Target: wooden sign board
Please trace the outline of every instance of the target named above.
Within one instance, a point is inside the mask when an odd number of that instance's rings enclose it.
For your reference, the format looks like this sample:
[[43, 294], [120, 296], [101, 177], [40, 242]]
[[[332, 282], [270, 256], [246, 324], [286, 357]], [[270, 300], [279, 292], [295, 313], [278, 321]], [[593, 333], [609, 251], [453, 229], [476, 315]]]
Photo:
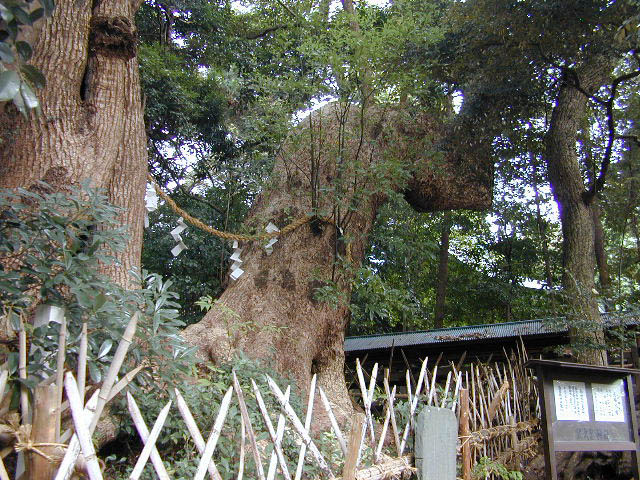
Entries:
[[640, 465], [638, 463], [639, 441], [632, 380], [631, 375], [639, 371], [613, 367], [602, 367], [547, 360], [530, 360], [525, 366], [536, 370], [540, 394], [541, 420], [545, 453], [547, 480], [557, 480], [557, 474], [555, 453], [561, 451], [631, 451], [635, 478], [639, 478]]

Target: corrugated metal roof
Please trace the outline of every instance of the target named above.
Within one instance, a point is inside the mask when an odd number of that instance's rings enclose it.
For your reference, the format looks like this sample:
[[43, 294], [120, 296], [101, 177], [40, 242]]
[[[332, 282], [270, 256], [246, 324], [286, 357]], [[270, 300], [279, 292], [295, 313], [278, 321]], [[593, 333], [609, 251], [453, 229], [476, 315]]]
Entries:
[[[538, 319], [504, 323], [476, 325], [421, 331], [362, 336], [346, 337], [344, 347], [346, 352], [381, 349], [407, 346], [469, 341], [488, 339], [495, 339], [558, 333], [567, 333], [567, 328], [561, 317], [554, 319]], [[612, 325], [621, 323], [627, 325], [639, 323], [638, 314], [621, 314], [613, 315], [605, 313], [601, 316], [606, 323]]]

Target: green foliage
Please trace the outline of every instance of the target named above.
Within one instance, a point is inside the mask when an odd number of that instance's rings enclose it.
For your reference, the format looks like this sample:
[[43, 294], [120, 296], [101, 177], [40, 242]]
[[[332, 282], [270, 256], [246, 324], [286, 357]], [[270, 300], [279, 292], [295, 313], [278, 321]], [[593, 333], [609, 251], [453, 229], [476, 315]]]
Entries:
[[35, 91], [45, 86], [46, 80], [43, 74], [35, 67], [29, 63], [33, 53], [32, 47], [25, 39], [25, 33], [33, 28], [35, 23], [46, 17], [51, 16], [55, 7], [53, 0], [1, 0], [0, 5], [0, 102], [12, 101], [15, 106], [22, 114], [26, 115], [32, 110], [39, 111], [39, 103]]
[[492, 475], [496, 476], [503, 480], [522, 480], [523, 476], [522, 472], [509, 470], [505, 465], [492, 460], [487, 457], [482, 457], [475, 466], [472, 473], [475, 478], [480, 479], [487, 478]]
[[[199, 372], [199, 380], [182, 384], [178, 387], [190, 409], [203, 436], [207, 438], [218, 412], [220, 403], [227, 390], [233, 383], [232, 372], [236, 373], [242, 388], [250, 417], [259, 445], [265, 446], [265, 457], [269, 459], [272, 446], [252, 388], [251, 379], [256, 381], [275, 426], [280, 406], [266, 385], [265, 375], [271, 376], [282, 389], [291, 382], [285, 378], [280, 377], [274, 372], [243, 356], [237, 356], [228, 364], [217, 366], [208, 366], [206, 371]], [[159, 440], [158, 447], [172, 479], [192, 479], [200, 457], [177, 409], [172, 409]], [[224, 480], [235, 478], [240, 450], [241, 415], [237, 401], [233, 400], [214, 454], [214, 460]], [[137, 403], [145, 406], [143, 413], [147, 424], [151, 425], [160, 410], [173, 395], [173, 390], [141, 389], [133, 393]], [[125, 462], [115, 455], [107, 459], [107, 466], [113, 479], [128, 478], [134, 462]], [[299, 449], [291, 429], [286, 429], [283, 441], [283, 449], [287, 458], [295, 458]], [[246, 450], [245, 476], [254, 479], [257, 475], [251, 452]], [[290, 403], [301, 418], [302, 409], [295, 384], [292, 384]], [[124, 414], [122, 427], [131, 439], [138, 437], [133, 426]], [[142, 478], [148, 479], [155, 478], [149, 465]], [[134, 442], [131, 446], [133, 454], [138, 454], [142, 446]], [[335, 449], [338, 442], [329, 440], [326, 447]], [[291, 471], [296, 467], [290, 464]]]
[[[123, 289], [103, 273], [115, 266], [113, 254], [124, 246], [126, 235], [117, 218], [119, 210], [108, 203], [104, 195], [89, 188], [72, 188], [65, 192], [50, 193], [46, 184], [39, 184], [38, 192], [23, 190], [0, 192], [0, 304], [5, 326], [4, 335], [10, 336], [19, 326], [21, 318], [28, 323], [37, 305], [56, 305], [65, 309], [68, 335], [66, 367], [76, 369], [80, 335], [84, 322], [88, 328], [88, 368], [91, 380], [99, 384], [109, 365], [126, 324], [135, 312], [142, 312], [135, 341], [124, 364], [130, 369], [145, 362], [150, 368], [137, 375], [137, 385], [150, 385], [151, 381], [170, 385], [180, 382], [183, 375], [189, 371], [193, 362], [193, 349], [185, 345], [179, 334], [184, 324], [178, 318], [177, 295], [170, 290], [172, 282], [165, 282], [157, 275], [134, 275], [133, 282], [138, 285], [138, 289]], [[48, 375], [55, 369], [59, 324], [52, 323], [35, 329], [27, 324], [30, 343], [41, 348], [31, 348], [28, 367], [29, 372], [28, 385], [33, 386], [44, 373]], [[18, 353], [10, 350], [4, 352], [8, 360], [10, 375], [16, 376]]]

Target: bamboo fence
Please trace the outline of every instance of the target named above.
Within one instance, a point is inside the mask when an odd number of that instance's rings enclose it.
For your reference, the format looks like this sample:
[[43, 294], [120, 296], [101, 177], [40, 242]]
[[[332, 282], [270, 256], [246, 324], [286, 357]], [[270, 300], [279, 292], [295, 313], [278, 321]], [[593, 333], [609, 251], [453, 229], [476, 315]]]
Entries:
[[[521, 346], [502, 363], [438, 366], [429, 366], [427, 358], [422, 362], [417, 377], [407, 369], [403, 385], [390, 385], [388, 371], [382, 374], [376, 363], [368, 373], [357, 360], [356, 371], [362, 411], [353, 418], [349, 432], [343, 431], [327, 396], [313, 376], [305, 412], [297, 412], [289, 400], [290, 386], [283, 391], [270, 377], [251, 380], [251, 388], [244, 391], [234, 373], [209, 432], [201, 432], [181, 392], [176, 390], [149, 429], [133, 395], [127, 391], [128, 410], [143, 445], [130, 475], [131, 480], [138, 480], [146, 469], [153, 469], [158, 479], [167, 480], [171, 478], [156, 445], [171, 409], [176, 407], [199, 453], [194, 480], [223, 480], [215, 460], [216, 447], [224, 429], [232, 428], [227, 421], [232, 404], [241, 412], [241, 435], [239, 463], [232, 467], [241, 480], [247, 469], [245, 454], [251, 454], [258, 480], [273, 480], [278, 476], [287, 480], [309, 479], [308, 470], [330, 479], [369, 480], [405, 476], [415, 471], [411, 453], [417, 413], [423, 405], [448, 408], [458, 414], [461, 422], [459, 445], [464, 478], [469, 480], [471, 467], [481, 457], [488, 457], [518, 468], [517, 460], [532, 452], [537, 444], [537, 391], [530, 373], [523, 366], [528, 356]], [[1, 413], [6, 422], [0, 424], [0, 432], [13, 438], [11, 445], [0, 452], [0, 480], [9, 480], [4, 460], [12, 451], [17, 453], [15, 478], [31, 480], [68, 480], [80, 466], [90, 480], [102, 480], [103, 473], [91, 438], [108, 402], [125, 389], [142, 367], [137, 368], [118, 379], [119, 372], [136, 331], [138, 315], [134, 315], [126, 328], [102, 385], [85, 401], [87, 328], [83, 328], [77, 372], [64, 371], [66, 328], [62, 317], [56, 368], [36, 386], [32, 402], [23, 385], [20, 394], [20, 416], [10, 414], [5, 407]], [[311, 434], [316, 403], [325, 411], [341, 458], [328, 460]], [[23, 326], [19, 332], [20, 348], [19, 377], [27, 379], [27, 347]], [[0, 406], [6, 404], [8, 371], [0, 367]], [[254, 426], [245, 398], [251, 394], [256, 400], [260, 422]], [[269, 412], [259, 382], [266, 384], [268, 394], [277, 401], [277, 411]], [[73, 426], [64, 432], [61, 421], [66, 410], [70, 410]], [[283, 448], [285, 435], [294, 435], [298, 449]], [[256, 438], [258, 431], [267, 431], [270, 448]]]

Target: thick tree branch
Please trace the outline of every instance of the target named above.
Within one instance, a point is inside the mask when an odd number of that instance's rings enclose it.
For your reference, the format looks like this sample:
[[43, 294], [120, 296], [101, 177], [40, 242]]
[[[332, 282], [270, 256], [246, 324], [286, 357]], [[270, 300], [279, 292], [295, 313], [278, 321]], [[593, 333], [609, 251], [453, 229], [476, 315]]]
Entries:
[[591, 203], [595, 197], [596, 194], [603, 190], [605, 184], [607, 172], [610, 165], [614, 142], [619, 137], [616, 133], [616, 128], [614, 114], [614, 109], [618, 91], [621, 84], [640, 75], [640, 68], [615, 78], [611, 83], [608, 98], [603, 99], [589, 92], [580, 85], [579, 77], [576, 72], [570, 69], [565, 70], [566, 75], [571, 77], [572, 82], [568, 83], [569, 85], [577, 90], [598, 105], [604, 108], [607, 119], [607, 142], [604, 153], [597, 176], [584, 196], [587, 203]]
[[260, 31], [252, 33], [245, 35], [245, 38], [249, 40], [255, 40], [263, 37], [269, 34], [279, 30], [288, 28], [291, 26], [288, 24], [280, 24], [268, 27]]

